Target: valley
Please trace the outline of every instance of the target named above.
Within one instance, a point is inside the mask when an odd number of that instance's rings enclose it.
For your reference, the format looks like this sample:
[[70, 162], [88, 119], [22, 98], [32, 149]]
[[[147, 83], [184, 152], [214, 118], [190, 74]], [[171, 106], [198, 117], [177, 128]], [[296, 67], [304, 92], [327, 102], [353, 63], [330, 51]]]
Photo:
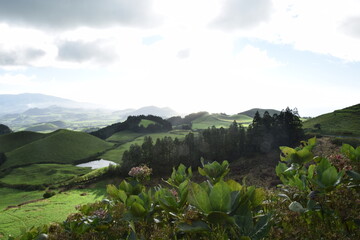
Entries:
[[[167, 119], [171, 124], [171, 128], [167, 128], [167, 121], [158, 117], [141, 115], [129, 118], [125, 121], [113, 123], [89, 133], [67, 129], [61, 129], [49, 132], [45, 131], [21, 131], [0, 135], [0, 151], [3, 155], [0, 162], [0, 195], [4, 196], [0, 204], [0, 233], [4, 236], [12, 235], [19, 236], [21, 227], [41, 226], [50, 222], [61, 222], [71, 213], [76, 212], [75, 206], [99, 201], [106, 197], [106, 184], [118, 184], [126, 177], [128, 169], [122, 169], [124, 152], [132, 154], [131, 150], [136, 146], [144, 148], [146, 140], [151, 139], [153, 148], [165, 139], [175, 140], [185, 154], [190, 154], [182, 144], [191, 139], [190, 135], [197, 139], [208, 131], [227, 131], [234, 128], [234, 120], [237, 128], [252, 132], [258, 121], [265, 119], [264, 110], [259, 120], [252, 110], [234, 115], [218, 114], [212, 114], [204, 112], [190, 114], [184, 117], [174, 117]], [[249, 184], [271, 189], [277, 186], [280, 182], [274, 170], [278, 162], [279, 151], [275, 148], [268, 149], [263, 147], [268, 138], [264, 135], [263, 142], [257, 147], [261, 152], [247, 153], [231, 159], [230, 164], [231, 171], [228, 177], [240, 182], [245, 181]], [[323, 118], [327, 119], [327, 115], [305, 121], [302, 123], [307, 134], [320, 136], [327, 133], [344, 133], [345, 129], [352, 137], [360, 136], [357, 130], [356, 120], [350, 118], [349, 123], [344, 127], [339, 127], [337, 132], [326, 130], [335, 127], [327, 124]], [[104, 159], [117, 163], [119, 167], [109, 167], [92, 170], [88, 167], [76, 167], [75, 165], [99, 159]], [[348, 118], [353, 114], [355, 119], [358, 113], [357, 106], [334, 112], [329, 116], [336, 115], [342, 118], [345, 114]], [[170, 176], [172, 164], [165, 175], [153, 176], [149, 186], [154, 186], [162, 183], [162, 178]], [[52, 191], [57, 193], [50, 198], [42, 198], [45, 191]], [[321, 131], [313, 127], [317, 123], [321, 124]], [[199, 180], [203, 178], [195, 171], [194, 176]], [[326, 139], [331, 147], [335, 149], [331, 139]], [[50, 213], [57, 211], [56, 217]], [[277, 115], [282, 112], [272, 112]], [[199, 166], [199, 162], [193, 165]], [[343, 139], [338, 141], [347, 142]]]

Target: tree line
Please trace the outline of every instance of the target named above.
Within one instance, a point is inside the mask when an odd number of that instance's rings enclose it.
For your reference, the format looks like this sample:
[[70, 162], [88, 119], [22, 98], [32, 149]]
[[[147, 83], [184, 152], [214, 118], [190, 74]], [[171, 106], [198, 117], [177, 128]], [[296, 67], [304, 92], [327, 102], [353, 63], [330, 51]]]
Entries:
[[123, 157], [123, 162], [121, 167], [125, 174], [132, 167], [145, 164], [152, 168], [155, 175], [161, 175], [168, 172], [173, 167], [182, 163], [186, 165], [195, 167], [199, 165], [201, 156], [208, 161], [220, 161], [224, 160], [233, 161], [241, 157], [255, 153], [264, 153], [277, 148], [282, 145], [286, 145], [291, 146], [298, 143], [304, 137], [301, 121], [296, 110], [286, 109], [277, 114], [271, 115], [266, 111], [262, 117], [257, 111], [252, 123], [247, 129], [235, 121], [231, 124], [229, 128], [220, 128], [212, 127], [199, 132], [197, 136], [190, 132], [182, 141], [177, 138], [166, 137], [154, 140], [150, 137], [145, 137], [144, 142], [140, 145], [137, 144], [131, 145], [130, 149], [124, 152]]

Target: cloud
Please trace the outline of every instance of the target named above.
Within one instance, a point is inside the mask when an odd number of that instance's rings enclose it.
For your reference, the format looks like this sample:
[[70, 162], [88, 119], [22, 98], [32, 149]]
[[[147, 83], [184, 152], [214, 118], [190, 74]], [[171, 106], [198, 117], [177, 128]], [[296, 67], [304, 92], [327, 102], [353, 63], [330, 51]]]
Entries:
[[184, 50], [180, 50], [177, 54], [177, 58], [180, 59], [185, 59], [190, 57], [191, 50], [189, 49], [182, 49]]
[[267, 0], [250, 0], [252, 1], [244, 0], [226, 0], [221, 13], [220, 14], [211, 25], [218, 28], [230, 30], [251, 28], [256, 26], [262, 22], [269, 21], [271, 13], [272, 5], [271, 1]]
[[91, 0], [30, 0], [18, 0], [14, 1], [0, 0], [0, 21], [25, 25], [29, 25], [42, 28], [53, 29], [67, 29], [81, 26], [96, 27], [104, 27], [112, 25], [140, 26], [145, 27], [150, 26], [156, 23], [158, 19], [151, 12], [152, 1], [144, 0]]
[[58, 60], [74, 62], [80, 63], [90, 61], [102, 64], [103, 63], [110, 63], [116, 59], [116, 55], [113, 50], [105, 46], [101, 46], [101, 42], [93, 42], [71, 41], [64, 41], [59, 45], [58, 56]]
[[0, 50], [0, 66], [12, 66], [31, 65], [32, 61], [36, 60], [45, 55], [45, 51], [44, 51], [40, 49], [30, 48], [26, 48], [26, 49], [8, 50]]
[[360, 38], [360, 16], [355, 16], [357, 17], [350, 17], [346, 19], [340, 27], [340, 28], [342, 31], [350, 36], [358, 38]]
[[29, 76], [22, 74], [11, 74], [5, 73], [7, 74], [0, 75], [0, 85], [9, 86], [29, 86], [32, 84], [32, 80], [35, 79], [35, 76]]

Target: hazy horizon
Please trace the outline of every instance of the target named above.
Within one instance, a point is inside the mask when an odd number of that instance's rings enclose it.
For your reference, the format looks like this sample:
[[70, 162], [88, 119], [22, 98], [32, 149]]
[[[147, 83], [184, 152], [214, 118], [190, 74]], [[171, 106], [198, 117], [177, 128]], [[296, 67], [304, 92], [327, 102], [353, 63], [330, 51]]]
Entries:
[[338, 1], [332, 0], [307, 1], [299, 0], [284, 1], [278, 0], [172, 0], [102, 0], [59, 0], [16, 0], [12, 1], [0, 0], [0, 94], [39, 93], [78, 101], [98, 104], [113, 109], [139, 108], [146, 106], [169, 107], [180, 113], [188, 113], [202, 111], [232, 114], [255, 108], [274, 109], [297, 108], [301, 116], [316, 116], [360, 103], [360, 46], [360, 2], [355, 0]]

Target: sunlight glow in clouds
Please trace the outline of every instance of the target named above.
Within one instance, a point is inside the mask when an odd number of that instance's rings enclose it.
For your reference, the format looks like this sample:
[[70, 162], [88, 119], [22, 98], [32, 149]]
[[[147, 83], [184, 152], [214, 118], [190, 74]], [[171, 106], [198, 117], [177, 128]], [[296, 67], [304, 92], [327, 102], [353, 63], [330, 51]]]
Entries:
[[[349, 68], [349, 72], [360, 73], [360, 2], [355, 0], [336, 1], [332, 0], [293, 0], [289, 1], [275, 0], [155, 0], [151, 1], [139, 0], [128, 1], [120, 0], [86, 1], [87, 7], [83, 7], [84, 0], [34, 0], [32, 5], [26, 0], [0, 1], [0, 94], [28, 92], [38, 92], [82, 101], [93, 102], [119, 109], [156, 105], [160, 107], [169, 106], [182, 113], [204, 110], [216, 112], [236, 113], [254, 107], [283, 109], [287, 106], [297, 107], [302, 115], [316, 115], [359, 103], [360, 99], [358, 92], [360, 84], [355, 77], [349, 78], [338, 73], [338, 69]], [[295, 53], [308, 52], [310, 56], [330, 56], [339, 60], [331, 69], [325, 61], [320, 64], [314, 75], [304, 75], [303, 68], [313, 72], [312, 61], [299, 59], [297, 63], [302, 71], [289, 72]], [[285, 57], [278, 59], [274, 56], [274, 48], [284, 48]], [[323, 71], [328, 71], [329, 79], [316, 79]], [[315, 102], [308, 99], [315, 93], [319, 101]], [[246, 40], [245, 44], [239, 47], [235, 44], [240, 40]]]

